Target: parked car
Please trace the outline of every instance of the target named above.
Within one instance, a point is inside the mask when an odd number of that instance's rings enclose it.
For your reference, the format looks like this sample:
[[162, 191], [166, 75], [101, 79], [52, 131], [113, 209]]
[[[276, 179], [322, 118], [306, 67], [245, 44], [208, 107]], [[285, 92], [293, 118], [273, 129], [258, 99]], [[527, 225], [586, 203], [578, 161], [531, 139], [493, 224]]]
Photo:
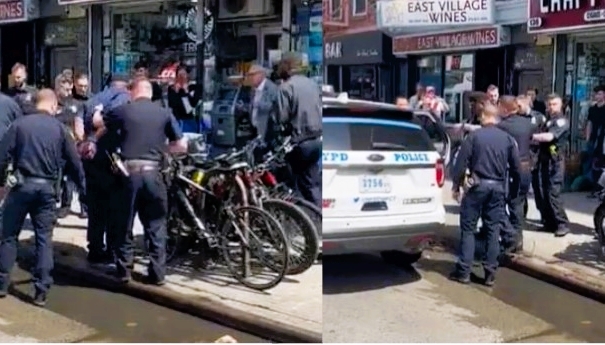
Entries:
[[322, 157], [323, 213], [323, 255], [334, 255], [359, 252], [379, 251], [386, 261], [400, 265], [408, 265], [420, 259], [423, 250], [445, 223], [445, 210], [442, 198], [442, 189], [445, 179], [444, 161], [429, 134], [418, 124], [423, 115], [415, 116], [414, 112], [401, 110], [390, 104], [349, 99], [345, 93], [334, 97], [323, 97], [323, 153]]

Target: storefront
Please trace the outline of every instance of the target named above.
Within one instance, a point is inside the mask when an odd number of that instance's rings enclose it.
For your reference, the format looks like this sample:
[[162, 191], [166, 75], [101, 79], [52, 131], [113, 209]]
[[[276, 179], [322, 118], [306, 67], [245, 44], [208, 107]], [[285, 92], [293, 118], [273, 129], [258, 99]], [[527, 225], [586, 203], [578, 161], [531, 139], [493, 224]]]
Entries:
[[555, 56], [553, 60], [553, 90], [564, 96], [572, 123], [571, 152], [580, 152], [584, 146], [583, 130], [585, 126], [588, 109], [591, 105], [593, 89], [598, 86], [605, 85], [605, 41], [603, 37], [605, 33], [605, 16], [601, 13], [605, 5], [605, 0], [595, 1], [593, 8], [588, 1], [579, 2], [579, 7], [573, 6], [575, 2], [562, 2], [562, 6], [542, 8], [542, 3], [538, 0], [528, 0], [529, 11], [528, 28], [528, 33], [536, 35], [547, 36], [554, 40]]
[[18, 62], [24, 64], [28, 67], [28, 72], [31, 82], [37, 81], [39, 72], [34, 61], [38, 61], [40, 53], [36, 39], [41, 29], [35, 20], [39, 15], [39, 0], [9, 0], [0, 2], [0, 26], [1, 76], [1, 87], [4, 89], [9, 87], [9, 80], [10, 70], [13, 65]]
[[398, 57], [414, 61], [408, 68], [409, 74], [415, 76], [414, 80], [418, 81], [424, 85], [435, 87], [437, 93], [443, 95], [451, 109], [445, 121], [455, 123], [460, 123], [463, 112], [465, 92], [476, 90], [484, 90], [491, 84], [501, 86], [505, 84], [507, 79], [506, 75], [512, 54], [507, 48], [510, 43], [510, 29], [502, 26], [493, 26], [480, 29], [472, 29], [460, 31], [418, 35], [406, 35], [393, 37], [393, 54]]
[[324, 64], [327, 68], [327, 83], [334, 86], [335, 90], [348, 93], [351, 97], [369, 100], [374, 100], [386, 102], [391, 102], [395, 96], [392, 91], [391, 65], [393, 61], [391, 39], [379, 31], [368, 32], [325, 39], [324, 44]]

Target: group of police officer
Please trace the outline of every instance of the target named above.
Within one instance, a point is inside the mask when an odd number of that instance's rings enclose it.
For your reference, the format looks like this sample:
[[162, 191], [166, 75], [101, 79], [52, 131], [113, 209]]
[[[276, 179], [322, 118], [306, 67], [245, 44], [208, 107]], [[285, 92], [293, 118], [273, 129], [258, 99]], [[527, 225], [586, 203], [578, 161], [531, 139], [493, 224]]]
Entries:
[[[24, 66], [20, 65], [13, 72], [13, 78], [19, 90], [12, 93], [13, 97], [0, 95], [0, 109], [15, 112], [8, 118], [5, 132], [0, 141], [0, 176], [9, 176], [0, 180], [4, 188], [11, 187], [5, 199], [0, 240], [0, 298], [7, 296], [10, 283], [10, 274], [17, 257], [18, 237], [26, 217], [30, 215], [35, 234], [36, 259], [32, 269], [34, 292], [32, 303], [44, 307], [52, 282], [51, 271], [53, 267], [52, 232], [57, 219], [56, 200], [63, 174], [74, 184], [83, 205], [88, 205], [88, 262], [93, 263], [115, 263], [117, 280], [125, 283], [130, 281], [134, 263], [133, 222], [137, 213], [143, 225], [150, 260], [146, 280], [149, 284], [163, 285], [165, 281], [167, 226], [167, 188], [161, 174], [165, 153], [187, 152], [187, 142], [171, 110], [153, 102], [153, 86], [149, 79], [138, 76], [133, 80], [114, 80], [109, 88], [88, 99], [77, 100], [60, 88], [56, 90], [25, 88], [26, 75]], [[287, 55], [281, 62], [284, 82], [280, 85], [280, 113], [274, 121], [282, 122], [282, 129], [287, 129], [295, 144], [290, 161], [299, 160], [310, 151], [319, 159], [321, 148], [321, 100], [317, 85], [310, 79], [299, 74], [300, 59]], [[316, 107], [301, 106], [315, 101]], [[56, 79], [59, 85], [68, 80]], [[296, 174], [309, 174], [297, 169]], [[12, 106], [2, 108], [5, 103]]]
[[[569, 233], [567, 216], [561, 200], [565, 166], [563, 152], [569, 137], [569, 120], [564, 116], [562, 98], [555, 94], [549, 95], [547, 101], [547, 114], [542, 114], [533, 109], [534, 100], [524, 95], [520, 97], [486, 94], [475, 98], [473, 104], [479, 125], [462, 125], [463, 129], [469, 132], [461, 147], [452, 172], [453, 188], [453, 197], [460, 201], [460, 219], [461, 237], [459, 247], [458, 260], [450, 278], [464, 284], [471, 282], [471, 267], [476, 254], [476, 249], [480, 249], [485, 274], [481, 281], [488, 286], [494, 285], [500, 255], [513, 253], [522, 248], [523, 242], [522, 230], [528, 194], [531, 185], [545, 231], [549, 231], [559, 238]], [[477, 224], [481, 217], [484, 226], [477, 232]], [[479, 238], [486, 248], [477, 248], [476, 242]]]

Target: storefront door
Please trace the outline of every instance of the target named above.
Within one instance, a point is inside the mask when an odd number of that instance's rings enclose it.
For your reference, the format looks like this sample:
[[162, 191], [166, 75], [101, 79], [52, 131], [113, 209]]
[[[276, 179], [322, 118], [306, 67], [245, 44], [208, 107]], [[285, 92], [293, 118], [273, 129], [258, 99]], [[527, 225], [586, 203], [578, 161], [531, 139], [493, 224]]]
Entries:
[[269, 27], [251, 28], [242, 30], [238, 32], [238, 36], [243, 37], [254, 37], [257, 43], [257, 53], [256, 62], [262, 64], [269, 63], [268, 50], [277, 50], [281, 49], [280, 45], [281, 35], [281, 26], [267, 26]]
[[33, 59], [31, 55], [33, 52], [32, 38], [34, 35], [34, 26], [32, 22], [19, 23], [3, 25], [0, 31], [0, 51], [2, 52], [1, 71], [2, 77], [1, 86], [4, 90], [9, 87], [9, 77], [13, 64], [20, 63], [26, 65], [30, 79], [30, 83], [35, 82], [34, 77], [34, 66], [32, 66]]

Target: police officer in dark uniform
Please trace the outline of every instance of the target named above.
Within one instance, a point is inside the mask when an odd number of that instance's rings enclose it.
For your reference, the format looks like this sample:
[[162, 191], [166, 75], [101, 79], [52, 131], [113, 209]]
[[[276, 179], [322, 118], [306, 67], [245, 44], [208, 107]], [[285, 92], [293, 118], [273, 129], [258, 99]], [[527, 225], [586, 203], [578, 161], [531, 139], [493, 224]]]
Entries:
[[[70, 79], [60, 74], [55, 80], [55, 91], [58, 97], [59, 108], [56, 117], [66, 128], [74, 140], [80, 139], [76, 133], [76, 123], [77, 119], [82, 119], [83, 115], [83, 105], [74, 99], [71, 94], [72, 84]], [[68, 176], [62, 176], [60, 203], [61, 201], [61, 206], [58, 211], [58, 218], [64, 218], [68, 216], [70, 212], [74, 193], [76, 190], [76, 186], [74, 182], [70, 180]], [[80, 209], [79, 218], [87, 218], [87, 209], [85, 204], [80, 203]]]
[[6, 296], [10, 281], [10, 273], [15, 263], [17, 256], [18, 237], [26, 217], [29, 213], [34, 228], [36, 260], [32, 273], [35, 292], [33, 301], [36, 305], [43, 306], [52, 282], [51, 271], [53, 267], [52, 233], [56, 209], [55, 198], [59, 175], [64, 164], [66, 171], [76, 183], [83, 197], [84, 175], [74, 142], [69, 136], [61, 123], [54, 118], [58, 107], [57, 97], [51, 89], [43, 89], [37, 95], [36, 106], [39, 114], [22, 117], [15, 121], [0, 143], [0, 175], [4, 175], [11, 159], [14, 167], [14, 182], [5, 202], [4, 217], [2, 223], [2, 234], [0, 244], [0, 296]]
[[176, 120], [169, 110], [158, 105], [152, 101], [153, 88], [148, 79], [136, 79], [131, 86], [132, 102], [117, 108], [110, 112], [105, 119], [108, 132], [119, 133], [121, 154], [123, 160], [125, 185], [117, 193], [121, 211], [117, 214], [116, 235], [116, 260], [117, 276], [122, 282], [130, 281], [134, 258], [132, 225], [137, 212], [144, 227], [150, 259], [148, 270], [148, 283], [162, 285], [165, 281], [167, 226], [167, 191], [161, 173], [161, 164], [166, 147], [166, 142], [170, 140], [169, 148], [174, 151], [187, 152], [187, 141], [183, 137]]
[[[545, 219], [543, 210], [544, 200], [543, 194], [540, 181], [540, 174], [538, 166], [538, 160], [539, 144], [533, 141], [531, 141], [530, 150], [532, 162], [531, 179], [531, 186], [537, 210], [539, 211], [541, 220]], [[532, 126], [535, 127], [536, 132], [540, 132], [545, 125], [547, 120], [545, 115], [531, 108], [531, 98], [524, 95], [517, 97], [519, 106], [519, 115], [530, 119]]]
[[496, 126], [505, 131], [515, 139], [518, 149], [520, 161], [519, 179], [511, 179], [509, 187], [507, 202], [509, 214], [509, 222], [503, 230], [502, 236], [502, 240], [505, 252], [515, 252], [522, 249], [523, 238], [522, 229], [525, 217], [524, 212], [524, 208], [531, 183], [531, 175], [532, 163], [530, 149], [533, 134], [537, 132], [536, 126], [532, 125], [531, 118], [518, 115], [519, 111], [519, 104], [517, 98], [508, 95], [500, 98], [500, 104], [499, 102], [501, 122]]
[[15, 99], [15, 100], [22, 109], [24, 114], [32, 114], [37, 112], [34, 101], [34, 98], [36, 94], [36, 88], [27, 84], [27, 70], [26, 66], [20, 63], [16, 63], [11, 70], [11, 75], [13, 84], [14, 85], [7, 90], [7, 95]]
[[568, 225], [569, 221], [561, 199], [561, 193], [564, 181], [564, 171], [565, 163], [563, 155], [565, 146], [569, 138], [570, 130], [569, 120], [565, 116], [562, 109], [563, 105], [562, 98], [555, 94], [553, 94], [548, 97], [547, 107], [548, 111], [548, 120], [545, 126], [545, 133], [533, 134], [533, 139], [539, 143], [538, 162], [539, 167], [542, 191], [544, 199], [543, 209], [544, 215], [543, 221], [545, 230], [549, 231], [553, 231], [555, 236], [560, 237], [567, 235], [569, 231]]
[[[292, 142], [296, 145], [286, 158], [290, 167], [293, 178], [292, 187], [305, 199], [320, 207], [321, 203], [321, 171], [318, 163], [322, 153], [322, 125], [321, 92], [317, 83], [311, 79], [301, 74], [302, 63], [297, 56], [291, 55], [283, 58], [279, 65], [278, 69], [280, 76], [284, 81], [280, 86], [280, 93], [279, 97], [280, 111], [279, 122], [287, 127], [292, 137]], [[273, 127], [270, 123], [269, 127]]]
[[[498, 257], [500, 253], [499, 238], [505, 217], [505, 188], [508, 164], [510, 176], [518, 179], [520, 162], [517, 146], [513, 138], [508, 134], [496, 126], [498, 121], [498, 110], [493, 104], [484, 104], [480, 120], [483, 127], [471, 132], [463, 144], [459, 156], [455, 163], [452, 176], [453, 186], [453, 198], [461, 201], [460, 216], [461, 235], [458, 261], [454, 270], [450, 275], [450, 279], [466, 284], [470, 282], [471, 269], [475, 253], [475, 234], [479, 218], [482, 217], [483, 225], [482, 231], [486, 231], [486, 252], [484, 264], [485, 276], [484, 283], [489, 286], [493, 285], [498, 264]], [[466, 194], [461, 200], [459, 191], [463, 185], [467, 186]], [[467, 177], [467, 169], [470, 173]]]
[[85, 107], [85, 133], [86, 141], [80, 146], [86, 177], [86, 189], [88, 208], [88, 219], [87, 230], [88, 252], [87, 259], [88, 263], [93, 265], [114, 263], [115, 213], [119, 211], [119, 206], [116, 201], [116, 190], [120, 188], [120, 178], [112, 172], [112, 164], [106, 152], [114, 152], [118, 145], [119, 139], [118, 134], [113, 132], [109, 133], [105, 131], [103, 121], [103, 114], [110, 112], [114, 109], [129, 102], [130, 98], [126, 81], [115, 78], [112, 82], [109, 89], [105, 91], [108, 96], [96, 95], [99, 97], [92, 97]]

